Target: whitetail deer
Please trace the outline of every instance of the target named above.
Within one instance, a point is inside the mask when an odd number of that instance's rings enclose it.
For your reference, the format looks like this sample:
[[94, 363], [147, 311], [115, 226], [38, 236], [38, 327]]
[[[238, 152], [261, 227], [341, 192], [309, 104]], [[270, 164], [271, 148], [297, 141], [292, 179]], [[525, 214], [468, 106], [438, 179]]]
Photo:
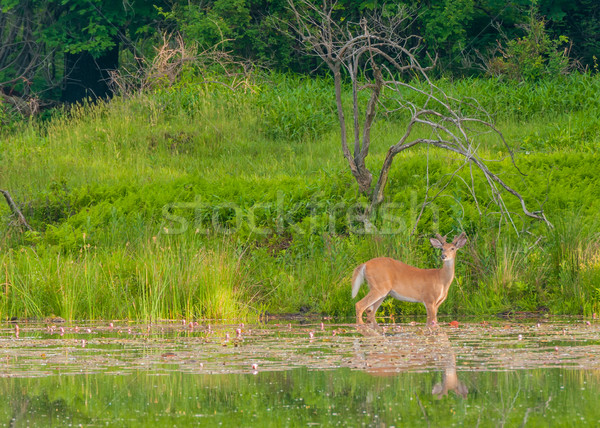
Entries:
[[435, 384], [432, 389], [432, 393], [437, 399], [441, 399], [443, 396], [448, 395], [448, 391], [452, 390], [458, 395], [465, 399], [468, 393], [468, 388], [458, 377], [456, 362], [456, 356], [448, 337], [445, 333], [439, 333], [435, 339], [435, 344], [438, 351], [437, 357], [439, 362], [442, 362], [444, 366], [444, 371], [442, 377], [442, 381]]
[[403, 301], [424, 303], [427, 313], [427, 325], [432, 326], [437, 324], [437, 312], [440, 305], [445, 301], [450, 286], [454, 278], [456, 251], [464, 246], [467, 240], [465, 232], [455, 238], [451, 243], [446, 243], [446, 238], [437, 234], [435, 238], [430, 238], [431, 245], [442, 250], [443, 267], [439, 269], [420, 269], [390, 258], [382, 257], [372, 259], [358, 266], [354, 271], [352, 281], [352, 298], [356, 297], [362, 283], [366, 280], [370, 290], [366, 296], [356, 303], [356, 315], [358, 324], [363, 324], [362, 314], [366, 309], [368, 321], [376, 326], [375, 313], [385, 298], [389, 295]]

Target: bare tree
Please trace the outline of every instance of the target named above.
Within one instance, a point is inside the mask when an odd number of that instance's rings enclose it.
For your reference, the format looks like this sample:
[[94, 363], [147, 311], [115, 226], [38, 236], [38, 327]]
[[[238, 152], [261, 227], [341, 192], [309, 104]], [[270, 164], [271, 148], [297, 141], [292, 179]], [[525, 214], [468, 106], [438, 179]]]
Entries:
[[[370, 196], [371, 210], [382, 202], [392, 163], [395, 156], [407, 149], [420, 145], [437, 147], [453, 153], [462, 160], [457, 170], [438, 185], [438, 192], [431, 196], [428, 174], [426, 194], [417, 223], [425, 207], [440, 195], [461, 168], [470, 167], [472, 183], [475, 171], [482, 172], [494, 201], [503, 217], [512, 220], [503, 200], [503, 193], [507, 192], [519, 199], [524, 215], [549, 223], [542, 210], [530, 212], [523, 197], [490, 169], [490, 161], [479, 156], [478, 149], [482, 134], [493, 134], [505, 145], [516, 171], [513, 155], [502, 134], [494, 125], [489, 114], [474, 100], [459, 100], [449, 96], [429, 78], [428, 71], [435, 65], [436, 59], [422, 53], [422, 38], [406, 32], [413, 19], [406, 9], [400, 8], [394, 11], [379, 9], [364, 15], [357, 23], [340, 16], [335, 0], [324, 0], [320, 6], [308, 0], [288, 0], [290, 9], [295, 19], [291, 25], [305, 51], [319, 57], [333, 73], [335, 96], [340, 127], [342, 151], [361, 192]], [[381, 109], [387, 113], [394, 113], [407, 118], [405, 131], [398, 141], [389, 148], [375, 184], [371, 173], [365, 163], [371, 144], [371, 130], [377, 113]], [[348, 136], [345, 108], [342, 97], [343, 78], [349, 78], [352, 88], [352, 135]], [[362, 89], [369, 92], [368, 102], [361, 104], [358, 94]], [[480, 207], [474, 187], [465, 181], [476, 204]], [[427, 66], [420, 63], [422, 57], [426, 58]]]

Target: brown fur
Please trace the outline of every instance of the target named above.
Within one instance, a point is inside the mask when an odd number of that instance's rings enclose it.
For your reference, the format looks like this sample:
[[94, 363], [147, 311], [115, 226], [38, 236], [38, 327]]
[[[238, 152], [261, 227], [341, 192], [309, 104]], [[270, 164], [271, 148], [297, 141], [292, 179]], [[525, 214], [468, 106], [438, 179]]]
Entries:
[[365, 263], [358, 266], [354, 271], [352, 280], [353, 292], [353, 298], [357, 293], [364, 277], [369, 287], [369, 293], [356, 304], [356, 315], [358, 324], [363, 324], [362, 314], [366, 311], [368, 321], [376, 325], [375, 313], [385, 298], [389, 295], [405, 301], [424, 303], [427, 313], [427, 325], [437, 325], [437, 312], [440, 305], [445, 301], [450, 286], [454, 278], [454, 272], [456, 251], [465, 245], [467, 238], [463, 232], [450, 243], [446, 243], [446, 238], [438, 235], [430, 239], [431, 245], [442, 250], [443, 267], [439, 269], [420, 269], [387, 257], [374, 258]]

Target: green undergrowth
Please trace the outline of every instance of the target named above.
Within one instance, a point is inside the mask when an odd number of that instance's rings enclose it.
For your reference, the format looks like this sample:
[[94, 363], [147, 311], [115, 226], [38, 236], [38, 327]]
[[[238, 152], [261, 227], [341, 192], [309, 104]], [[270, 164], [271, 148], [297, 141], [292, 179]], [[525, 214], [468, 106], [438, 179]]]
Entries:
[[[349, 284], [354, 266], [376, 256], [390, 256], [420, 267], [439, 267], [439, 256], [426, 239], [436, 231], [452, 236], [465, 229], [470, 241], [459, 254], [455, 282], [440, 312], [448, 316], [485, 315], [514, 311], [548, 311], [558, 314], [592, 314], [600, 310], [600, 251], [598, 160], [600, 78], [580, 75], [538, 84], [517, 84], [488, 80], [440, 81], [436, 83], [454, 97], [473, 97], [494, 114], [524, 176], [515, 169], [502, 142], [485, 135], [480, 140], [482, 156], [503, 160], [491, 164], [504, 180], [521, 192], [531, 210], [542, 207], [555, 228], [522, 217], [519, 202], [508, 194], [502, 195], [514, 222], [501, 220], [494, 205], [489, 204], [486, 180], [441, 151], [416, 148], [395, 157], [383, 206], [375, 212], [367, 228], [358, 215], [368, 201], [359, 195], [341, 153], [331, 81], [321, 78], [273, 75], [259, 77], [245, 89], [234, 92], [221, 85], [208, 86], [187, 82], [176, 87], [56, 113], [52, 121], [22, 125], [18, 132], [5, 132], [0, 143], [0, 188], [10, 191], [35, 231], [23, 233], [15, 224], [5, 204], [0, 204], [0, 314], [3, 318], [59, 316], [70, 319], [253, 318], [263, 313], [314, 312], [347, 318], [355, 312]], [[403, 132], [402, 117], [380, 115], [374, 126], [372, 148], [366, 164], [376, 173], [387, 149]], [[416, 233], [412, 233], [425, 191], [427, 170], [432, 183], [456, 175], [437, 200], [423, 211]], [[423, 315], [423, 306], [386, 299], [381, 314]], [[479, 199], [470, 196], [466, 183], [476, 189]]]
[[7, 250], [0, 258], [0, 264], [8, 281], [4, 285], [3, 294], [0, 299], [2, 313], [37, 318], [53, 314], [69, 319], [141, 319], [148, 320], [189, 318], [227, 319], [244, 318], [260, 311], [260, 306], [253, 306], [251, 287], [247, 280], [243, 262], [232, 246], [220, 245], [215, 248], [208, 248], [195, 240], [168, 242], [155, 236], [143, 242], [115, 247], [108, 251], [99, 249], [96, 245], [83, 244], [78, 251], [62, 252], [53, 247], [39, 246], [35, 249]]

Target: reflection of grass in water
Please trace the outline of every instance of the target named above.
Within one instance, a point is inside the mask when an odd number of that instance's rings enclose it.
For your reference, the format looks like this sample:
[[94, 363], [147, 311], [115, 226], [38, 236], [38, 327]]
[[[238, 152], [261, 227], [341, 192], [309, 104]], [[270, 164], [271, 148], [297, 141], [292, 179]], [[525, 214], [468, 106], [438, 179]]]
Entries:
[[458, 372], [470, 389], [469, 395], [464, 399], [452, 394], [437, 401], [431, 394], [431, 387], [441, 376], [437, 373], [404, 373], [389, 377], [378, 377], [356, 370], [340, 369], [329, 371], [299, 369], [291, 371], [237, 375], [193, 375], [181, 373], [153, 376], [142, 370], [126, 376], [110, 375], [55, 376], [35, 379], [0, 379], [4, 399], [0, 404], [0, 413], [5, 421], [16, 416], [17, 425], [27, 420], [30, 425], [59, 426], [65, 423], [119, 426], [198, 426], [214, 426], [221, 423], [227, 426], [306, 426], [309, 422], [325, 425], [372, 426], [374, 422], [387, 426], [415, 426], [430, 423], [434, 426], [462, 425], [467, 426], [519, 426], [525, 421], [528, 426], [570, 426], [574, 420], [587, 425], [595, 423], [600, 416], [595, 392], [600, 383], [596, 372], [559, 369], [506, 372]]

